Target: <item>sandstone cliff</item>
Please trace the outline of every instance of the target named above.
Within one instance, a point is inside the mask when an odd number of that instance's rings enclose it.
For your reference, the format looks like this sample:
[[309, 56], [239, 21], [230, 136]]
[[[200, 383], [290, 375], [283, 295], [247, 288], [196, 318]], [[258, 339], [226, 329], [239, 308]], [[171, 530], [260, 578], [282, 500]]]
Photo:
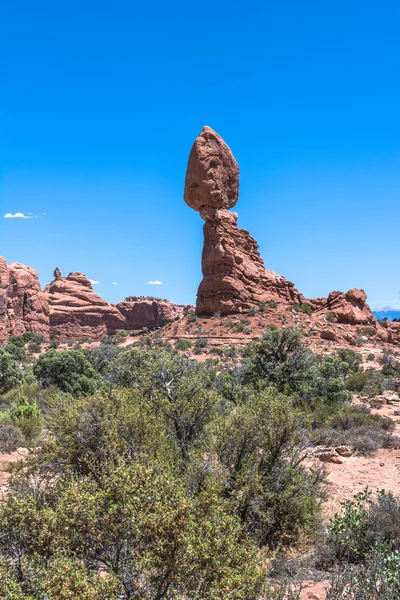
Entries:
[[49, 308], [46, 296], [41, 290], [37, 273], [34, 269], [17, 263], [7, 264], [4, 258], [0, 256], [0, 340], [5, 340], [11, 335], [20, 335], [27, 331], [34, 331], [48, 339], [50, 335], [49, 320]]

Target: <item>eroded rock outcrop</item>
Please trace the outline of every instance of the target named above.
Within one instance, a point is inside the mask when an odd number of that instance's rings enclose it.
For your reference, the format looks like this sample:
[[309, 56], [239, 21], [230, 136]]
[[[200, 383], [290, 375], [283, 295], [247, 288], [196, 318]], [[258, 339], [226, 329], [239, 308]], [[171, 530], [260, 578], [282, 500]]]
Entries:
[[184, 314], [185, 307], [176, 305], [166, 300], [143, 297], [131, 297], [115, 306], [107, 302], [93, 290], [91, 282], [84, 274], [77, 272], [64, 277], [55, 271], [56, 279], [46, 286], [44, 292], [48, 299], [50, 310], [50, 317], [51, 337], [58, 339], [80, 339], [87, 337], [94, 339], [99, 339], [105, 335], [113, 334], [121, 330], [136, 330], [144, 327], [153, 328], [174, 320]]
[[272, 271], [266, 269], [258, 250], [258, 244], [247, 231], [237, 227], [237, 214], [230, 212], [238, 200], [239, 188], [239, 167], [230, 149], [218, 134], [209, 127], [204, 127], [202, 132], [195, 141], [190, 153], [186, 175], [184, 195], [185, 202], [192, 208], [196, 210], [205, 221], [202, 260], [203, 279], [198, 290], [196, 309], [198, 313], [206, 315], [219, 312], [225, 314], [241, 312], [264, 301], [279, 299], [292, 303], [301, 303], [304, 299], [291, 282]]
[[49, 339], [50, 333], [49, 308], [46, 296], [41, 290], [40, 284], [37, 273], [33, 268], [17, 263], [7, 264], [4, 258], [0, 256], [0, 339], [5, 340], [11, 335], [21, 335], [27, 331], [33, 331]]
[[325, 316], [329, 313], [334, 313], [335, 322], [340, 324], [357, 325], [368, 326], [366, 325], [376, 326], [376, 320], [367, 303], [367, 294], [362, 290], [352, 288], [346, 293], [338, 291], [331, 292], [326, 299], [320, 298], [310, 301], [311, 305], [314, 306], [316, 314], [320, 313]]
[[144, 327], [152, 328], [161, 326], [165, 323], [174, 321], [184, 316], [190, 307], [182, 305], [177, 305], [165, 299], [152, 298], [148, 297], [128, 297], [125, 301], [118, 303], [116, 306], [125, 319], [127, 325], [126, 329], [138, 329]]
[[81, 339], [85, 337], [96, 339], [110, 333], [114, 333], [119, 329], [124, 329], [125, 323], [124, 319], [116, 307], [108, 303], [95, 292], [89, 279], [83, 274], [79, 272], [74, 272], [65, 277], [60, 275], [45, 287], [44, 292], [48, 299], [50, 310], [50, 317], [51, 337], [57, 339]]

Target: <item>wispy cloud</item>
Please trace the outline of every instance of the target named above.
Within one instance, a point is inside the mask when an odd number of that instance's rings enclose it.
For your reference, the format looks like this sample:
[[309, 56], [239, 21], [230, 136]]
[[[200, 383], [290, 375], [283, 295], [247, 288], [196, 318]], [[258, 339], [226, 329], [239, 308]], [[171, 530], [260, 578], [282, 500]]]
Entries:
[[160, 281], [158, 280], [154, 280], [156, 281], [149, 281], [148, 280], [147, 285], [160, 285], [164, 284]]
[[112, 282], [112, 286], [113, 285], [117, 286], [119, 284], [116, 282]]
[[20, 212], [15, 212], [17, 213], [6, 213], [4, 216], [4, 218], [15, 219], [13, 218], [27, 219], [31, 219], [36, 218], [36, 217], [30, 214], [26, 215], [24, 213]]
[[90, 283], [93, 285], [100, 284], [100, 281], [94, 280], [93, 280], [89, 278]]

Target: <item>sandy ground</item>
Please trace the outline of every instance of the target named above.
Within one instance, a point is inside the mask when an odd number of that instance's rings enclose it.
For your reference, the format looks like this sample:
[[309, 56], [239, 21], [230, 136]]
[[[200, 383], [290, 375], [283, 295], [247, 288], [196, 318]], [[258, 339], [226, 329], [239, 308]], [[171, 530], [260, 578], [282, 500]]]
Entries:
[[24, 460], [29, 451], [25, 448], [18, 448], [15, 452], [7, 453], [0, 453], [0, 501], [4, 498], [7, 491], [7, 482], [10, 476], [6, 469], [9, 463]]

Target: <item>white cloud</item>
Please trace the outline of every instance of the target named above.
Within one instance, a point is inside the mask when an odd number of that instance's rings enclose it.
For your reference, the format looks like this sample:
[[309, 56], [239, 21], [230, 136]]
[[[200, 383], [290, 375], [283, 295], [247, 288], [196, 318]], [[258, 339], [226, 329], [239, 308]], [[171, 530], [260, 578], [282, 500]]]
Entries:
[[163, 283], [161, 281], [157, 280], [155, 281], [149, 281], [148, 280], [147, 285], [162, 285]]
[[116, 282], [112, 282], [112, 286], [113, 285], [117, 286], [119, 284]]
[[35, 218], [34, 216], [26, 215], [25, 214], [21, 212], [18, 212], [13, 214], [11, 213], [6, 213], [4, 216], [4, 218], [13, 218], [30, 219]]
[[100, 282], [101, 281], [93, 280], [89, 278], [90, 283], [93, 285], [99, 284]]

